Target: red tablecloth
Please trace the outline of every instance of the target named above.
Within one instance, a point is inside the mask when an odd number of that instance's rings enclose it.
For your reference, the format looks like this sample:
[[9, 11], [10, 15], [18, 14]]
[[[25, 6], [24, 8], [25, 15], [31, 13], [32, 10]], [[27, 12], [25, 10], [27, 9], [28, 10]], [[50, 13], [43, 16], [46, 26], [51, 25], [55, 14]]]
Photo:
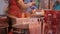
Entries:
[[12, 34], [12, 32], [9, 32], [9, 34]]

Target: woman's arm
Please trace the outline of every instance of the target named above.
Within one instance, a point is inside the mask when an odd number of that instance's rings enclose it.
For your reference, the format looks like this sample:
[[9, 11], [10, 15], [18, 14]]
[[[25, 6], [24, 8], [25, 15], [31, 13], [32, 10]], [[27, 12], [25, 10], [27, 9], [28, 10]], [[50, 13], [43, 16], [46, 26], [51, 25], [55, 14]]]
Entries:
[[12, 19], [16, 19], [18, 17], [11, 15], [7, 14], [8, 17]]
[[24, 4], [23, 0], [16, 0], [18, 7], [23, 8], [21, 9], [25, 9], [33, 5], [34, 4], [36, 3], [32, 2], [27, 4]]

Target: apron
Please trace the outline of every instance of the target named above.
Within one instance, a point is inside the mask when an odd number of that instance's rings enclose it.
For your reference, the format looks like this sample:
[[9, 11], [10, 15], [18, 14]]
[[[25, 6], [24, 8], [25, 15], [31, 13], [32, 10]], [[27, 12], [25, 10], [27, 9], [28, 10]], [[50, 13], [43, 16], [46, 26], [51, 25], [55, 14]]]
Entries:
[[23, 11], [17, 6], [17, 5], [15, 1], [16, 0], [9, 0], [9, 4], [10, 2], [9, 7], [8, 14], [10, 15], [17, 16], [15, 17], [21, 18], [22, 14], [21, 12]]

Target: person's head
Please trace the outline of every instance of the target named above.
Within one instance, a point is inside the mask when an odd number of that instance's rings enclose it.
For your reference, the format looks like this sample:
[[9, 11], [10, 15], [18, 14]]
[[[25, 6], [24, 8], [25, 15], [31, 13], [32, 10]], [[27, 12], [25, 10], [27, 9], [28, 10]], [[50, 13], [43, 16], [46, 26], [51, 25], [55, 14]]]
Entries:
[[58, 0], [54, 3], [59, 4], [60, 4], [60, 0]]

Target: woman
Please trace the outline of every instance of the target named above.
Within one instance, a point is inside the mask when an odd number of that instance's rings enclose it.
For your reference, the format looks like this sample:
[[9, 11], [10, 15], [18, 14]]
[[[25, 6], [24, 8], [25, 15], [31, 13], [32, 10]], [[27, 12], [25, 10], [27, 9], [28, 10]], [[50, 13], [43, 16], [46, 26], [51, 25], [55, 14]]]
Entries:
[[7, 15], [8, 17], [9, 27], [9, 31], [10, 31], [12, 27], [12, 23], [11, 18], [14, 19], [18, 18], [22, 18], [22, 14], [26, 8], [27, 8], [35, 4], [34, 2], [28, 3], [29, 4], [24, 4], [23, 0], [9, 0], [9, 7]]

